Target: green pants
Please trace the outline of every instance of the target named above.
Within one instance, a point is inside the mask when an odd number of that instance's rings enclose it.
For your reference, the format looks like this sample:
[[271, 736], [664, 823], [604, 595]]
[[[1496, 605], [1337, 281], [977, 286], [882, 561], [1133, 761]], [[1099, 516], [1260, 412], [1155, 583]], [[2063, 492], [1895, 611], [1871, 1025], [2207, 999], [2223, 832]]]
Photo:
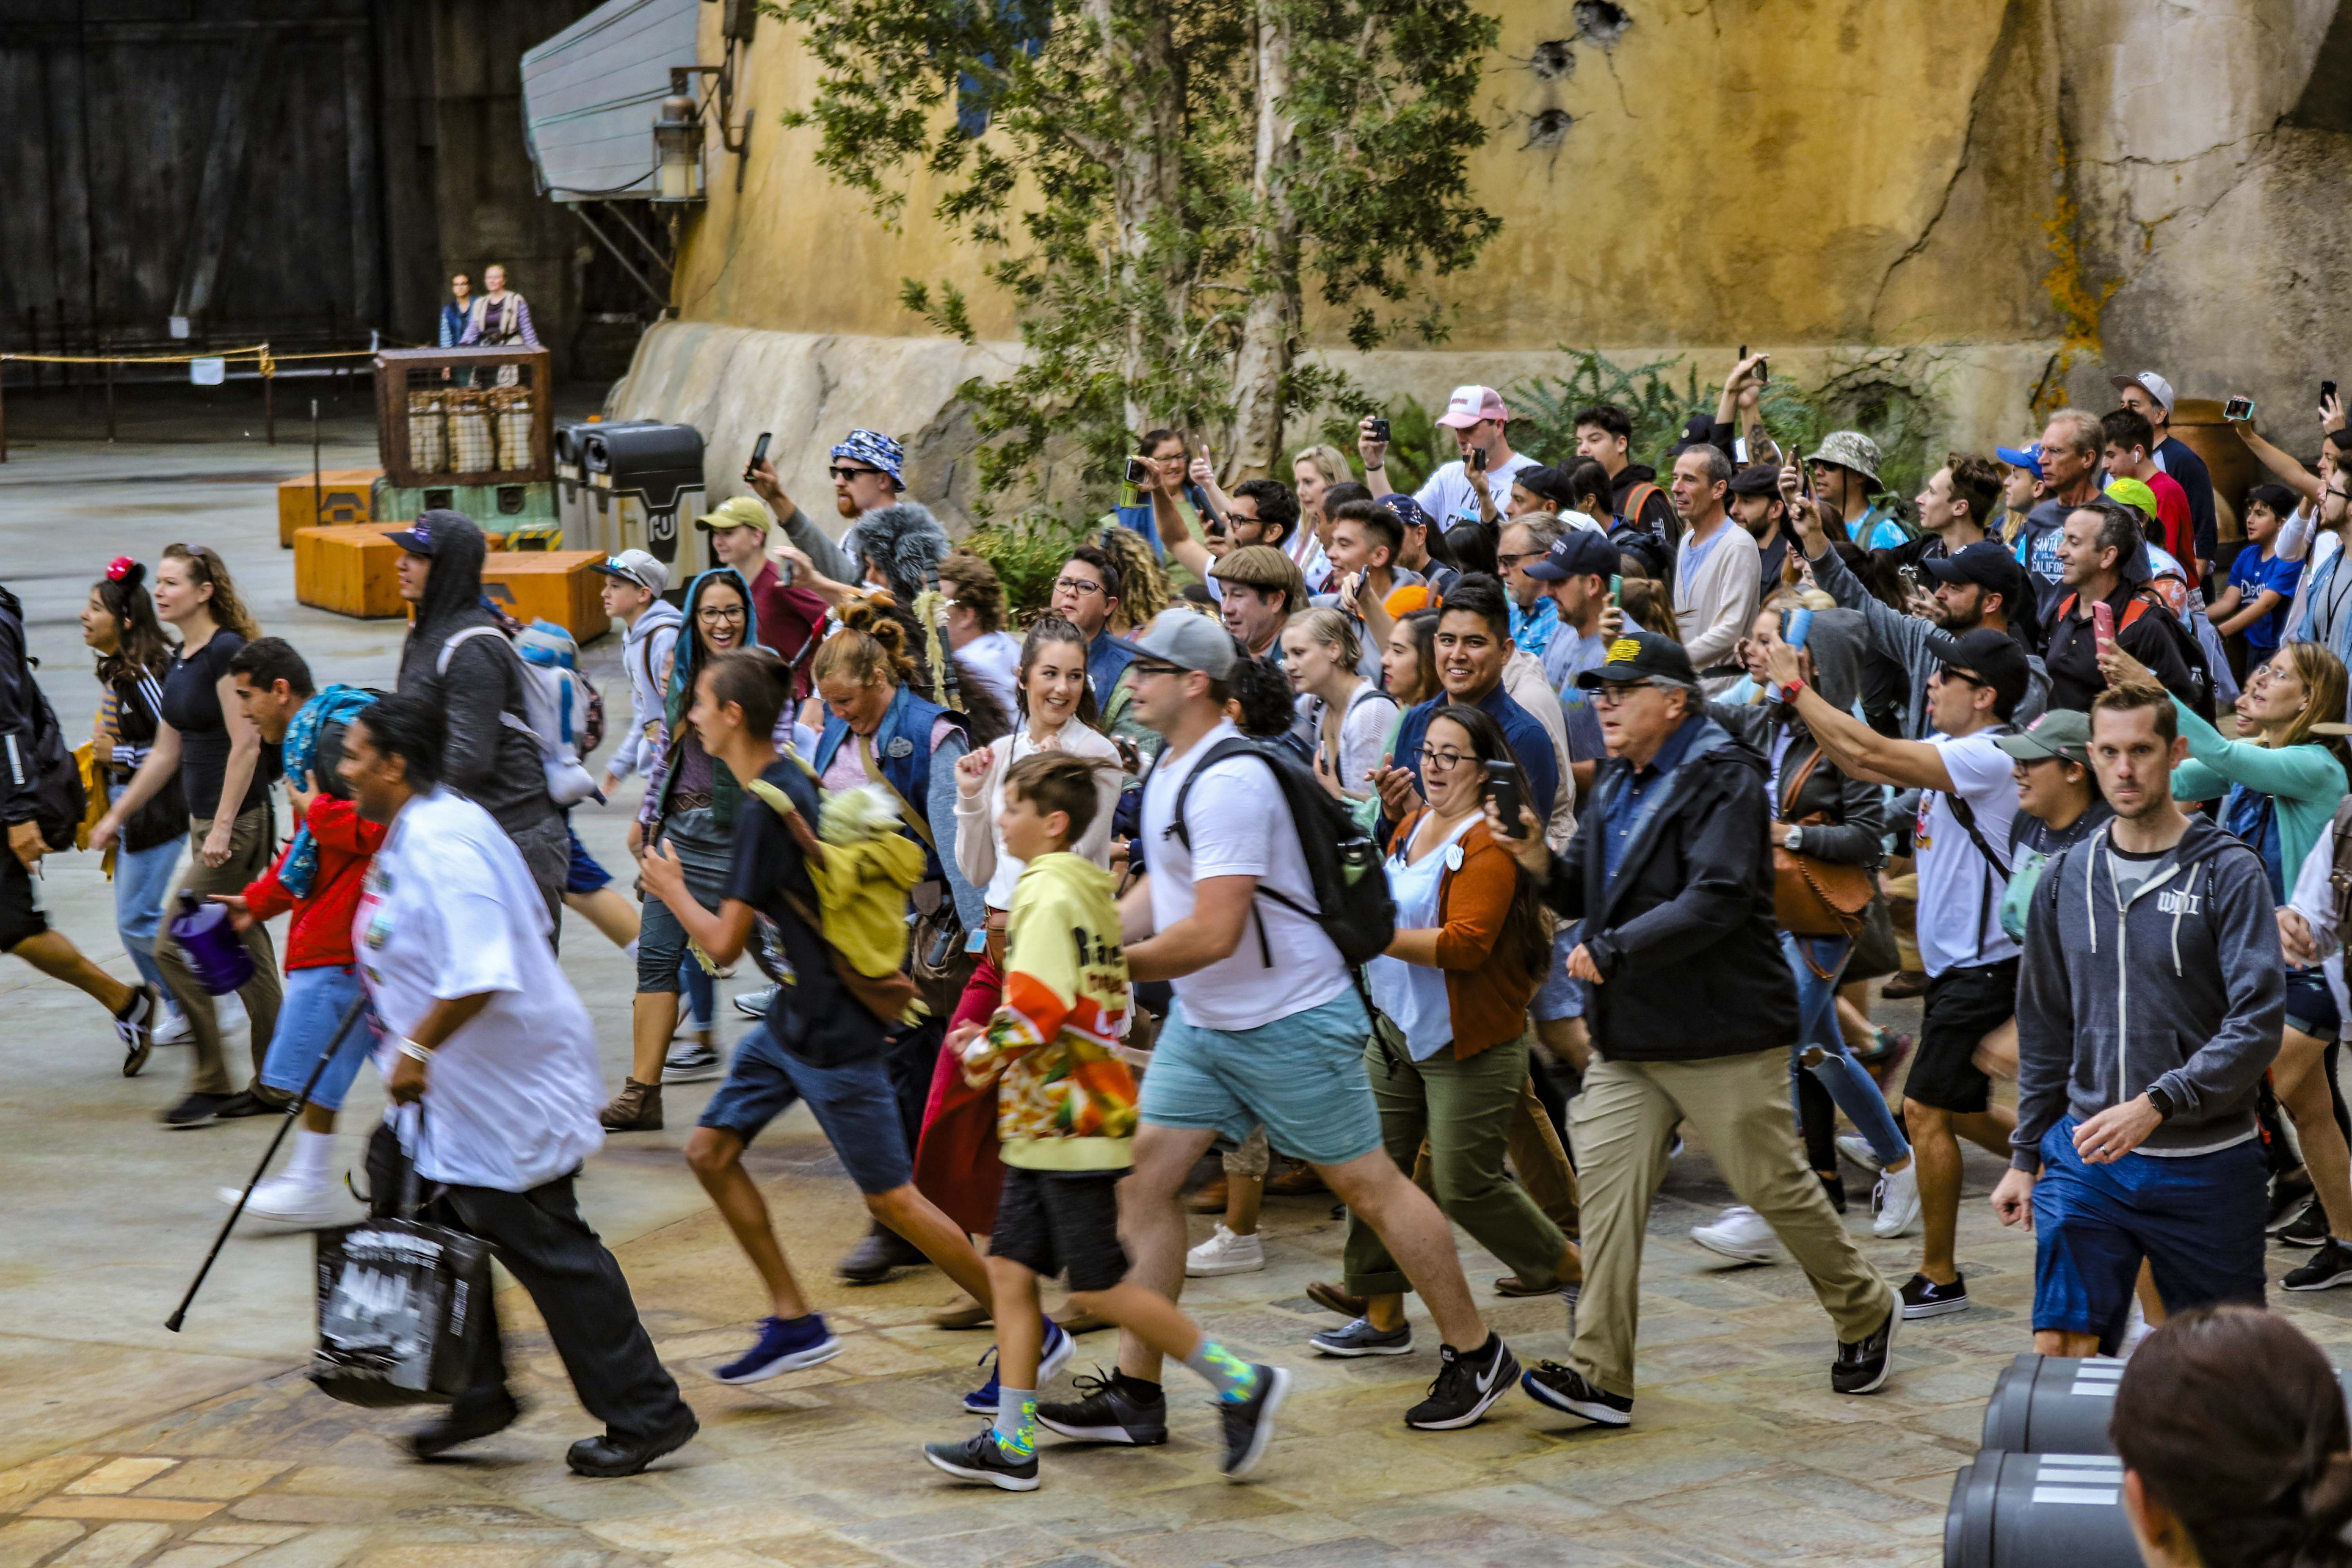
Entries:
[[[1413, 1062], [1399, 1042], [1385, 1049], [1377, 1035], [1367, 1047], [1367, 1063], [1388, 1154], [1410, 1173], [1425, 1135], [1430, 1146], [1433, 1196], [1442, 1212], [1497, 1257], [1523, 1282], [1540, 1290], [1554, 1284], [1568, 1245], [1562, 1232], [1505, 1171], [1507, 1141], [1528, 1071], [1530, 1038], [1526, 1035], [1459, 1061], [1445, 1048], [1424, 1061]], [[1345, 1244], [1346, 1290], [1356, 1295], [1400, 1294], [1412, 1289], [1377, 1234], [1351, 1212]]]

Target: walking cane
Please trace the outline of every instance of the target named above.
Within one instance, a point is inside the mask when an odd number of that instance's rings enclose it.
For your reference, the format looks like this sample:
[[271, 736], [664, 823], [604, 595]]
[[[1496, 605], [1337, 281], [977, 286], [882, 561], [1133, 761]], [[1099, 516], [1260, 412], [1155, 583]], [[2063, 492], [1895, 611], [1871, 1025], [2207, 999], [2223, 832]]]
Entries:
[[289, 1107], [277, 1131], [178, 1307], [163, 1324], [172, 1332], [180, 1331], [189, 1309], [259, 1180], [293, 1124], [306, 1106], [325, 1066], [338, 1054], [346, 1036], [367, 1006], [364, 994], [354, 1001], [341, 1020], [331, 1044], [320, 1055], [298, 1099]]

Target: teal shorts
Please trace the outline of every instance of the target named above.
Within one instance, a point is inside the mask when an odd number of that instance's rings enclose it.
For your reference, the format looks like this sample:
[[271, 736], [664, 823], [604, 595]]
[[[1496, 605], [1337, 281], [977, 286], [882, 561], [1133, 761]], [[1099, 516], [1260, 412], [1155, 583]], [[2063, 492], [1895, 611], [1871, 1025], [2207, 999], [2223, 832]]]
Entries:
[[1325, 1004], [1244, 1031], [1222, 1031], [1194, 1026], [1185, 1020], [1180, 997], [1154, 1045], [1141, 1087], [1139, 1118], [1147, 1125], [1221, 1131], [1239, 1142], [1262, 1122], [1273, 1148], [1314, 1165], [1340, 1165], [1382, 1147], [1381, 1130], [1363, 1058], [1370, 1020], [1352, 989]]

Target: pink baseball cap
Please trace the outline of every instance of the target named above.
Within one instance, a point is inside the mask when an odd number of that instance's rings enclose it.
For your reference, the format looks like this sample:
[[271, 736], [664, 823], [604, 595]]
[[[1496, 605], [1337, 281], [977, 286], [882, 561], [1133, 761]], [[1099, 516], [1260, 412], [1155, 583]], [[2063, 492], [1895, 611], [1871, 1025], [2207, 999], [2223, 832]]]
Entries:
[[1438, 426], [1454, 428], [1466, 428], [1486, 420], [1507, 422], [1510, 416], [1501, 396], [1495, 389], [1482, 385], [1469, 384], [1455, 387], [1450, 395], [1446, 410], [1435, 422]]

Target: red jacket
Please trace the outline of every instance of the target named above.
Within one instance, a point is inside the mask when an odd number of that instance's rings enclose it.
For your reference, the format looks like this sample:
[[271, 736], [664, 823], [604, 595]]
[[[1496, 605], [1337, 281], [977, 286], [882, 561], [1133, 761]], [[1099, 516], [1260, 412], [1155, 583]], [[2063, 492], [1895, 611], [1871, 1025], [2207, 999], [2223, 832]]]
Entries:
[[291, 910], [294, 915], [286, 942], [285, 970], [351, 966], [356, 959], [351, 932], [366, 868], [386, 835], [384, 826], [362, 819], [352, 804], [321, 792], [313, 800], [305, 822], [318, 847], [318, 866], [310, 897], [297, 900], [278, 879], [288, 852], [283, 849], [268, 871], [243, 889], [248, 909], [257, 921], [265, 921]]

